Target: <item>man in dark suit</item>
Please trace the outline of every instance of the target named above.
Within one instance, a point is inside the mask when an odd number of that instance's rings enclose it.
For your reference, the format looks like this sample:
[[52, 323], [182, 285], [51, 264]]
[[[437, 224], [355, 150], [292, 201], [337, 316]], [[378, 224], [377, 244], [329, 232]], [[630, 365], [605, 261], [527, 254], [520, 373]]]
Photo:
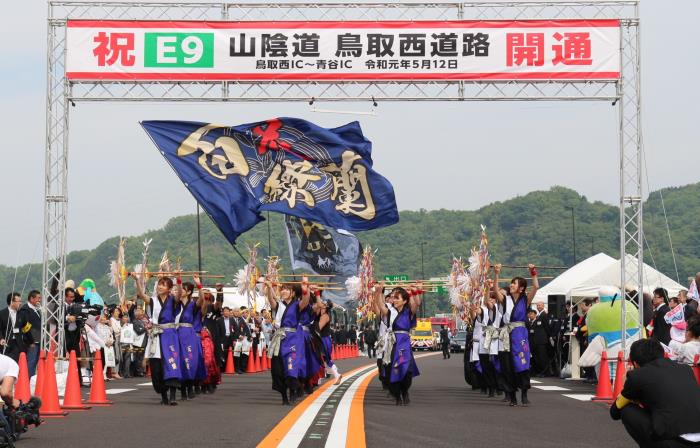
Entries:
[[375, 329], [371, 327], [366, 327], [363, 333], [364, 342], [367, 348], [367, 353], [369, 358], [374, 358], [376, 355], [376, 349], [375, 345], [377, 341], [377, 333]]
[[36, 373], [36, 368], [39, 358], [39, 350], [41, 342], [41, 319], [40, 306], [42, 297], [40, 292], [36, 290], [31, 290], [28, 296], [28, 302], [21, 307], [17, 314], [18, 324], [27, 356], [28, 369], [30, 378]]
[[251, 342], [251, 332], [248, 324], [242, 313], [247, 310], [246, 306], [239, 309], [234, 309], [233, 312], [232, 324], [233, 336], [233, 343], [237, 344], [237, 348], [240, 353], [234, 359], [236, 373], [241, 374], [245, 373], [248, 362], [248, 354], [244, 353], [242, 349], [244, 340]]
[[216, 320], [216, 338], [217, 336], [216, 344], [220, 347], [219, 368], [223, 371], [226, 365], [229, 348], [233, 349], [234, 335], [232, 326], [233, 324], [233, 319], [231, 316], [231, 311], [229, 307], [223, 307], [223, 315]]
[[23, 343], [20, 330], [16, 316], [18, 311], [22, 305], [21, 294], [14, 292], [7, 295], [7, 303], [8, 307], [0, 311], [0, 345], [2, 348], [2, 353], [17, 362], [20, 354], [23, 350]]
[[441, 348], [443, 356], [443, 359], [450, 359], [450, 352], [449, 348], [450, 344], [448, 332], [447, 328], [443, 324], [439, 333], [440, 337]]
[[700, 440], [700, 391], [690, 367], [664, 358], [664, 350], [658, 341], [651, 339], [642, 339], [634, 342], [630, 348], [630, 359], [636, 368], [626, 373], [627, 377], [622, 391], [609, 411], [614, 420], [621, 420], [627, 431], [640, 447], [673, 447], [698, 446], [693, 441]]
[[549, 341], [550, 337], [549, 330], [549, 318], [547, 313], [544, 309], [544, 302], [537, 302], [537, 316], [532, 325], [532, 341], [535, 346], [531, 346], [531, 351], [535, 357], [536, 365], [536, 373], [540, 376], [546, 376], [550, 363], [549, 350]]
[[671, 339], [670, 332], [671, 325], [667, 323], [664, 318], [666, 314], [670, 311], [668, 304], [668, 292], [663, 288], [656, 288], [653, 293], [652, 303], [654, 307], [654, 311], [652, 321], [653, 328], [652, 339], [656, 340], [666, 345], [669, 345]]

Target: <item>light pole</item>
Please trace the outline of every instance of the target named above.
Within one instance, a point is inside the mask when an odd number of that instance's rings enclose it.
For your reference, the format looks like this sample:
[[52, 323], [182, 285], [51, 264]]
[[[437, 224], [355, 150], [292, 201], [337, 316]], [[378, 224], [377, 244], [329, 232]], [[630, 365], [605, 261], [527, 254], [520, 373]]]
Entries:
[[572, 226], [572, 231], [573, 253], [573, 265], [575, 265], [577, 261], [576, 250], [576, 243], [575, 222], [575, 216], [574, 207], [566, 207], [566, 208], [571, 210]]
[[[425, 241], [421, 241], [420, 245], [421, 259], [421, 280], [425, 280], [424, 265], [424, 246], [426, 243]], [[425, 308], [424, 301], [421, 301], [421, 317], [425, 319]]]

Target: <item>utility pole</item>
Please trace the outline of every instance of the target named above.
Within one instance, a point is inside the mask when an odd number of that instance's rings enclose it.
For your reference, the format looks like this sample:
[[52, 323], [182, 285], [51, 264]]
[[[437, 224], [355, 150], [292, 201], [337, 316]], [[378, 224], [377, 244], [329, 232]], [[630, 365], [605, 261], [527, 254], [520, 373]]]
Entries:
[[[421, 259], [421, 280], [426, 280], [425, 278], [424, 265], [424, 246], [426, 243], [425, 241], [421, 241], [420, 245]], [[425, 308], [424, 299], [421, 303], [421, 317], [425, 319]]]
[[573, 254], [573, 265], [575, 265], [577, 261], [576, 250], [576, 241], [575, 222], [575, 218], [574, 207], [566, 207], [566, 208], [571, 210], [572, 226], [572, 232]]

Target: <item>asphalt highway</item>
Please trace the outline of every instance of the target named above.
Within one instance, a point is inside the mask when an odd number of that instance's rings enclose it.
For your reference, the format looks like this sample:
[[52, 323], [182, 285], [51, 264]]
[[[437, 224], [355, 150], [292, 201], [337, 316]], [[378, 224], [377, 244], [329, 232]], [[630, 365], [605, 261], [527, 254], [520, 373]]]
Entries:
[[610, 420], [606, 406], [589, 401], [594, 387], [581, 383], [550, 378], [538, 379], [530, 393], [531, 406], [511, 408], [497, 398], [490, 399], [467, 386], [463, 378], [462, 355], [458, 354], [445, 361], [438, 353], [417, 358], [421, 375], [413, 380], [410, 405], [397, 407], [382, 389], [375, 375], [375, 361], [363, 358], [338, 361], [340, 371], [345, 372], [343, 384], [325, 386], [293, 407], [281, 405], [280, 395], [271, 390], [269, 373], [225, 376], [217, 394], [201, 396], [173, 407], [159, 406], [159, 399], [145, 377], [107, 382], [108, 395], [115, 405], [76, 412], [60, 419], [48, 419], [40, 428], [33, 428], [17, 443], [17, 447], [68, 448], [82, 447], [169, 448], [192, 446], [225, 447], [283, 446], [326, 447], [396, 447], [407, 448], [511, 446], [541, 448], [629, 447], [633, 445], [619, 422]]

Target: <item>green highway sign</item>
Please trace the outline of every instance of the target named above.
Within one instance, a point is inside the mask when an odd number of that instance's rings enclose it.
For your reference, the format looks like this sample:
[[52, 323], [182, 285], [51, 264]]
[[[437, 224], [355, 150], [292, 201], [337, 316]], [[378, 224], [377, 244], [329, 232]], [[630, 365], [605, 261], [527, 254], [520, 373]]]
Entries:
[[409, 280], [409, 276], [405, 274], [395, 274], [391, 275], [387, 275], [383, 276], [383, 279], [388, 282], [394, 282], [407, 281]]

